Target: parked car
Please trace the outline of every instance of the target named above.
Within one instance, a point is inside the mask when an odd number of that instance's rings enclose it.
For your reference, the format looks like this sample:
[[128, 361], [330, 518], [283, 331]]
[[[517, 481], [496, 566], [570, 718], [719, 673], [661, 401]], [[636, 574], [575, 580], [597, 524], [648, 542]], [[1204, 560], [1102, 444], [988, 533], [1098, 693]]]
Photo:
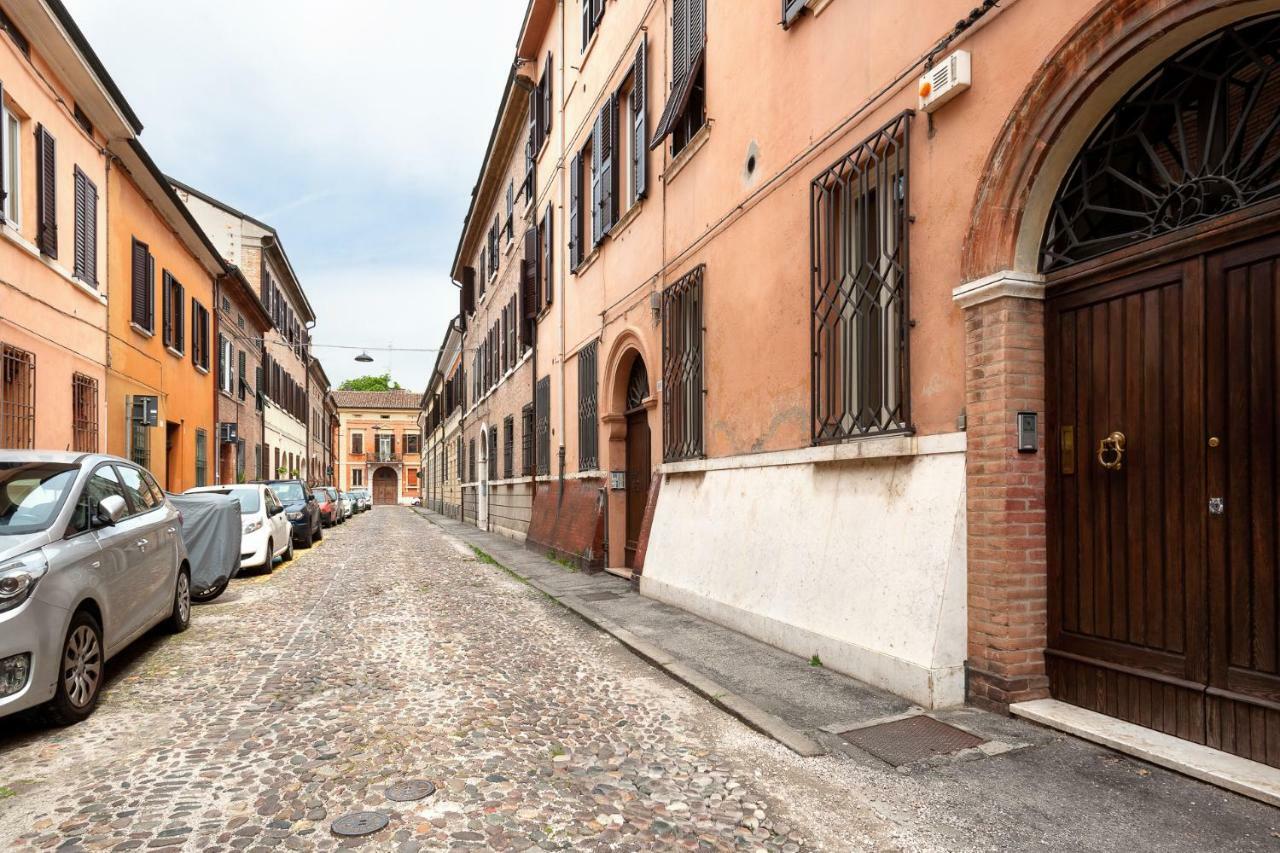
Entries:
[[277, 498], [284, 506], [286, 519], [292, 527], [292, 541], [296, 547], [309, 548], [316, 541], [323, 539], [323, 524], [320, 510], [312, 491], [302, 480], [295, 479], [254, 481], [254, 485], [264, 485], [269, 486]]
[[353, 517], [354, 513], [354, 498], [348, 493], [339, 491], [338, 495], [344, 521]]
[[191, 570], [191, 597], [193, 601], [202, 603], [214, 600], [224, 592], [231, 581], [240, 572], [241, 512], [239, 500], [226, 495], [213, 493], [166, 494], [169, 501], [181, 514], [183, 521], [180, 530]]
[[125, 460], [97, 454], [0, 450], [0, 716], [43, 705], [54, 722], [70, 725], [89, 716], [96, 706], [105, 674], [104, 662], [160, 622], [173, 632], [185, 631], [190, 621], [190, 568], [179, 530], [183, 520], [150, 474]]
[[341, 522], [340, 511], [336, 495], [332, 490], [324, 487], [317, 487], [312, 489], [312, 494], [319, 509], [322, 521], [323, 527], [331, 527]]
[[277, 557], [286, 562], [294, 557], [294, 543], [284, 506], [269, 486], [254, 483], [241, 485], [205, 487], [190, 489], [185, 494], [220, 494], [239, 500], [242, 525], [240, 552], [240, 569], [263, 568], [270, 573]]
[[355, 489], [351, 492], [355, 497], [357, 502], [356, 507], [357, 511], [362, 512], [368, 511], [372, 506], [371, 494], [365, 489]]

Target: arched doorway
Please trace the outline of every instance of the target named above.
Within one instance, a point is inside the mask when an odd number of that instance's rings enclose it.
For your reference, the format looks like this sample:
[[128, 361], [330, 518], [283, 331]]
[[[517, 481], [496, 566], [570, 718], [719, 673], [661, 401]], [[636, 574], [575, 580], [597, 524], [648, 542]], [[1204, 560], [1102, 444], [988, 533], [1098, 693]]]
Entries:
[[1055, 193], [1041, 241], [1039, 268], [1046, 277], [1046, 415], [1049, 594], [1046, 663], [1051, 693], [1058, 699], [1280, 767], [1280, 637], [1276, 615], [1280, 591], [1280, 450], [1280, 345], [1280, 15], [1229, 24], [1177, 51], [1116, 102], [1080, 148]]
[[483, 530], [488, 530], [489, 510], [490, 433], [493, 427], [482, 426], [480, 434], [478, 453], [477, 482], [477, 526]]
[[625, 520], [624, 567], [634, 571], [639, 540], [652, 476], [651, 444], [652, 440], [648, 409], [645, 404], [650, 397], [648, 374], [643, 359], [637, 356], [632, 362], [627, 381], [625, 402], [626, 432]]
[[398, 482], [396, 473], [391, 467], [383, 466], [375, 470], [372, 479], [372, 486], [373, 504], [378, 505], [398, 505]]

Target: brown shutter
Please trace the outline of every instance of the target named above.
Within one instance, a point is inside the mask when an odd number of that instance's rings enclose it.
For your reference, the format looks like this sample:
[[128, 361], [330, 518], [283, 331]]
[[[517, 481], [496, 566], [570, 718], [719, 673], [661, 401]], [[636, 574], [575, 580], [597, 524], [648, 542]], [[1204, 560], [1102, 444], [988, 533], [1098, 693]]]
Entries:
[[542, 122], [541, 133], [544, 140], [549, 136], [552, 126], [554, 112], [552, 92], [553, 74], [553, 54], [548, 51], [542, 77], [543, 82], [540, 87], [542, 98], [542, 111], [541, 118]]
[[173, 311], [175, 348], [181, 352], [185, 347], [186, 339], [184, 324], [185, 320], [184, 312], [185, 298], [185, 292], [183, 286], [175, 281], [174, 286], [175, 291], [174, 296], [175, 305]]
[[647, 194], [648, 177], [647, 172], [648, 136], [647, 109], [647, 37], [642, 33], [633, 68], [632, 113], [634, 120], [632, 131], [631, 154], [632, 195], [635, 200], [643, 199]]
[[543, 221], [543, 251], [540, 260], [540, 267], [543, 280], [543, 296], [545, 305], [549, 305], [553, 302], [554, 288], [554, 267], [553, 263], [554, 255], [554, 207], [549, 203], [547, 207]]
[[37, 241], [40, 251], [48, 257], [56, 259], [58, 251], [57, 218], [56, 211], [56, 142], [43, 125], [39, 125], [36, 132], [37, 162], [37, 209], [38, 231]]
[[163, 272], [162, 283], [162, 342], [167, 347], [172, 347], [174, 343], [174, 326], [172, 320], [173, 307], [172, 302], [172, 284], [171, 275], [167, 270]]
[[462, 276], [461, 299], [461, 316], [464, 331], [466, 327], [467, 316], [475, 312], [475, 290], [476, 270], [472, 267], [464, 267]]
[[526, 231], [524, 242], [524, 251], [521, 268], [521, 298], [523, 305], [523, 315], [525, 319], [531, 319], [537, 316], [540, 305], [537, 282], [537, 260], [539, 256], [538, 235], [538, 230], [536, 226], [530, 226]]
[[134, 324], [149, 331], [153, 331], [148, 314], [148, 298], [150, 287], [150, 281], [147, 276], [149, 264], [149, 253], [147, 245], [134, 238], [132, 242], [131, 281], [132, 302], [131, 311], [131, 319]]
[[672, 8], [672, 77], [673, 87], [682, 80], [689, 67], [691, 55], [689, 38], [688, 13], [690, 4], [694, 0], [674, 0]]
[[650, 149], [656, 149], [673, 129], [675, 125], [684, 113], [705, 60], [705, 50], [699, 49], [695, 55], [690, 71], [676, 83], [667, 102], [652, 139], [649, 144]]
[[536, 157], [540, 151], [543, 143], [543, 137], [540, 131], [542, 102], [539, 91], [536, 87], [528, 94], [528, 115], [529, 137], [531, 148], [531, 157]]
[[591, 205], [592, 247], [596, 246], [601, 242], [604, 233], [603, 226], [604, 218], [602, 214], [604, 193], [602, 180], [604, 143], [603, 138], [605, 134], [604, 128], [607, 116], [607, 103], [597, 116], [593, 127], [591, 139]]
[[73, 240], [73, 276], [82, 281], [87, 281], [87, 247], [86, 243], [87, 231], [86, 178], [77, 165], [73, 173], [74, 217]]
[[199, 354], [200, 346], [199, 321], [199, 307], [194, 298], [191, 303], [191, 342], [190, 353], [193, 364], [200, 366], [200, 358]]
[[582, 162], [581, 153], [576, 153], [573, 158], [570, 173], [570, 197], [568, 217], [569, 241], [569, 262], [571, 270], [576, 270], [580, 264], [583, 256], [582, 247], [581, 199], [582, 191]]

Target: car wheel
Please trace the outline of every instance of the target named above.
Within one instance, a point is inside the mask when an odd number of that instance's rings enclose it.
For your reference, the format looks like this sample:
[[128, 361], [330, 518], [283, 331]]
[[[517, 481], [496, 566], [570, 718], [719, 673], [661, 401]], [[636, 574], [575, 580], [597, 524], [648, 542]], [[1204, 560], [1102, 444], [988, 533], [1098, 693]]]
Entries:
[[54, 697], [47, 706], [47, 715], [57, 725], [71, 725], [87, 718], [96, 707], [104, 674], [104, 659], [101, 628], [96, 619], [87, 611], [78, 611], [72, 619], [62, 649], [58, 680]]
[[174, 602], [172, 611], [165, 623], [166, 629], [171, 633], [180, 633], [186, 631], [190, 624], [191, 608], [191, 590], [188, 569], [180, 568], [175, 586]]
[[268, 574], [273, 573], [275, 562], [274, 542], [269, 538], [267, 545], [266, 552], [266, 559], [263, 566], [264, 572]]
[[293, 560], [294, 556], [294, 543], [292, 537], [290, 537], [287, 545], [282, 557], [282, 563], [286, 563]]
[[191, 594], [191, 601], [199, 603], [205, 603], [216, 599], [226, 590], [229, 584], [230, 578], [228, 577], [203, 592], [197, 593], [193, 591]]
[[324, 528], [322, 524], [321, 525], [317, 525], [314, 536], [313, 541], [314, 542], [322, 541], [324, 537]]

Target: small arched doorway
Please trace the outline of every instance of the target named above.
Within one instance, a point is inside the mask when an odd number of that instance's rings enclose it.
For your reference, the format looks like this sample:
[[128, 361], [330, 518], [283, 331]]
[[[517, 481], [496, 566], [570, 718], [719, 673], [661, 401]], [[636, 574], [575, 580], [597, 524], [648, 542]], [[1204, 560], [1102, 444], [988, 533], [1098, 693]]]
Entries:
[[646, 402], [650, 396], [648, 374], [643, 359], [638, 356], [632, 362], [627, 381], [625, 410], [626, 428], [625, 527], [624, 568], [634, 571], [639, 540], [652, 474], [651, 444], [652, 438]]
[[1280, 139], [1276, 104], [1280, 102], [1280, 17], [1274, 15], [1224, 27], [1176, 53], [1117, 101], [1083, 145], [1057, 188], [1041, 241], [1039, 270], [1046, 276], [1045, 332], [1049, 566], [1047, 673], [1054, 698], [1280, 767], [1280, 632], [1277, 628], [1280, 544], [1273, 522], [1280, 513], [1278, 433], [1280, 426]]
[[483, 530], [488, 530], [489, 510], [489, 492], [490, 446], [492, 426], [482, 426], [480, 434], [477, 465], [477, 527]]
[[396, 472], [391, 467], [383, 466], [375, 470], [372, 480], [372, 486], [373, 504], [378, 505], [398, 505], [398, 484]]

